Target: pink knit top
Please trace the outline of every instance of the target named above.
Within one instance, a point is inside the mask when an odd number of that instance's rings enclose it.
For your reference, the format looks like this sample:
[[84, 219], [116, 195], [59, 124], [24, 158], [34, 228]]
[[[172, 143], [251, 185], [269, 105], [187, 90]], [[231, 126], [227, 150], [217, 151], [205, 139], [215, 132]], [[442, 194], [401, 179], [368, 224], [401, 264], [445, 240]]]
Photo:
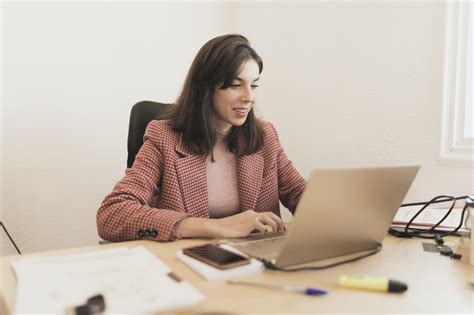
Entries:
[[[216, 132], [217, 139], [216, 144], [213, 150], [214, 162], [211, 161], [211, 155], [207, 159], [207, 163], [206, 167], [209, 213], [210, 218], [220, 218], [233, 215], [240, 212], [240, 207], [238, 191], [237, 166], [237, 160], [236, 155], [228, 150], [224, 139], [226, 134]], [[175, 224], [173, 231], [173, 235], [178, 238], [182, 237], [180, 232], [183, 219]]]
[[240, 208], [238, 190], [237, 167], [237, 159], [235, 154], [230, 152], [227, 148], [227, 145], [224, 140], [225, 134], [218, 132], [216, 132], [217, 141], [213, 150], [214, 162], [211, 162], [211, 158], [209, 155], [207, 162], [207, 184], [208, 194], [209, 212], [210, 218], [219, 218], [233, 215], [240, 212]]

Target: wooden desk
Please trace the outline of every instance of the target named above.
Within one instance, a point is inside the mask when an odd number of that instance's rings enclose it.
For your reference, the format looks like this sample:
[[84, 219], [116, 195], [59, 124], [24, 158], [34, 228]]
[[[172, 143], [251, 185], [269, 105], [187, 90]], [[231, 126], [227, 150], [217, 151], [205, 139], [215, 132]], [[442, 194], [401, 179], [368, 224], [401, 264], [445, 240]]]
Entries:
[[[197, 306], [172, 313], [177, 314], [230, 313], [234, 314], [251, 313], [277, 313], [281, 314], [300, 313], [442, 313], [474, 314], [474, 290], [468, 285], [467, 280], [474, 280], [474, 268], [468, 264], [467, 255], [463, 255], [462, 261], [458, 261], [432, 253], [423, 252], [420, 239], [398, 239], [388, 236], [384, 240], [382, 252], [357, 262], [321, 271], [311, 271], [288, 273], [266, 270], [261, 274], [243, 277], [248, 280], [305, 286], [312, 286], [329, 290], [328, 296], [314, 297], [293, 293], [259, 288], [230, 285], [222, 281], [206, 282], [174, 256], [180, 248], [207, 242], [202, 240], [183, 240], [171, 243], [160, 243], [149, 241], [136, 241], [42, 253], [38, 255], [62, 255], [122, 246], [132, 247], [143, 245], [173, 269], [177, 275], [189, 282], [206, 295], [205, 301]], [[337, 286], [338, 277], [342, 274], [353, 274], [388, 277], [406, 282], [410, 288], [404, 294], [394, 294], [348, 289]], [[1, 314], [11, 314], [15, 302], [16, 281], [9, 262], [23, 256], [11, 256], [0, 259], [1, 274], [0, 287], [2, 297]]]

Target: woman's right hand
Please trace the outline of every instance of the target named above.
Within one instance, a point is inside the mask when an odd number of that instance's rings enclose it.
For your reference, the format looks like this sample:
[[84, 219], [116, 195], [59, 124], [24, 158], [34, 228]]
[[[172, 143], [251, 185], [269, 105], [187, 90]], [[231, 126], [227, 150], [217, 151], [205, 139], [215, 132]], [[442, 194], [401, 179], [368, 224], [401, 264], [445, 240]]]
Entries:
[[248, 210], [235, 215], [215, 220], [211, 225], [213, 225], [214, 237], [227, 237], [231, 238], [238, 237], [247, 237], [251, 232], [258, 231], [263, 233], [267, 231], [267, 227], [270, 227], [272, 231], [276, 232], [285, 230], [284, 223], [281, 218], [272, 212], [264, 212], [258, 213], [252, 210]]
[[184, 219], [180, 228], [180, 236], [185, 238], [200, 237], [211, 237], [220, 238], [227, 237], [229, 238], [244, 237], [248, 236], [252, 231], [266, 232], [268, 228], [276, 232], [285, 230], [284, 223], [281, 218], [272, 212], [264, 212], [258, 213], [252, 210], [248, 210], [238, 214], [219, 219], [213, 219], [195, 218], [191, 217]]

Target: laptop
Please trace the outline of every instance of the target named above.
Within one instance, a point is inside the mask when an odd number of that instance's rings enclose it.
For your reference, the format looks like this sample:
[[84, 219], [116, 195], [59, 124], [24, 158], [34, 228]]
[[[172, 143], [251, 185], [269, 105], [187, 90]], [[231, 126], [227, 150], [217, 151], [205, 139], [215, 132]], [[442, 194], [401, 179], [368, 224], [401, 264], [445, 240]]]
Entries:
[[277, 234], [261, 239], [251, 236], [239, 242], [232, 242], [232, 246], [250, 256], [271, 261], [278, 267], [284, 267], [376, 248], [382, 241], [396, 213], [404, 199], [420, 167], [416, 166], [401, 166], [397, 167], [360, 168], [348, 169], [326, 169], [314, 170], [311, 174], [306, 188], [302, 195], [296, 210], [294, 219], [285, 235]]

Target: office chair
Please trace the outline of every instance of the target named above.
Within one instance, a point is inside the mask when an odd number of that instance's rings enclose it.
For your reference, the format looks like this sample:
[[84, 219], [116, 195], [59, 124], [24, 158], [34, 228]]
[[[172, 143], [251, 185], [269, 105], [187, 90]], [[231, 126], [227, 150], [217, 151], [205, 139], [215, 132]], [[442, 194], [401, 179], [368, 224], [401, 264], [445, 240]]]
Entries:
[[[143, 138], [146, 128], [150, 121], [162, 117], [173, 104], [168, 104], [149, 101], [141, 101], [133, 105], [130, 116], [127, 147], [128, 152], [127, 163], [127, 168], [129, 168], [133, 165], [136, 155], [143, 144]], [[110, 243], [109, 241], [99, 240], [98, 242], [100, 245]]]
[[174, 104], [167, 104], [150, 101], [142, 101], [135, 104], [132, 108], [130, 116], [128, 139], [128, 143], [127, 147], [128, 149], [127, 168], [130, 168], [133, 164], [136, 155], [143, 144], [143, 138], [146, 128], [150, 121], [162, 117], [170, 108]]

